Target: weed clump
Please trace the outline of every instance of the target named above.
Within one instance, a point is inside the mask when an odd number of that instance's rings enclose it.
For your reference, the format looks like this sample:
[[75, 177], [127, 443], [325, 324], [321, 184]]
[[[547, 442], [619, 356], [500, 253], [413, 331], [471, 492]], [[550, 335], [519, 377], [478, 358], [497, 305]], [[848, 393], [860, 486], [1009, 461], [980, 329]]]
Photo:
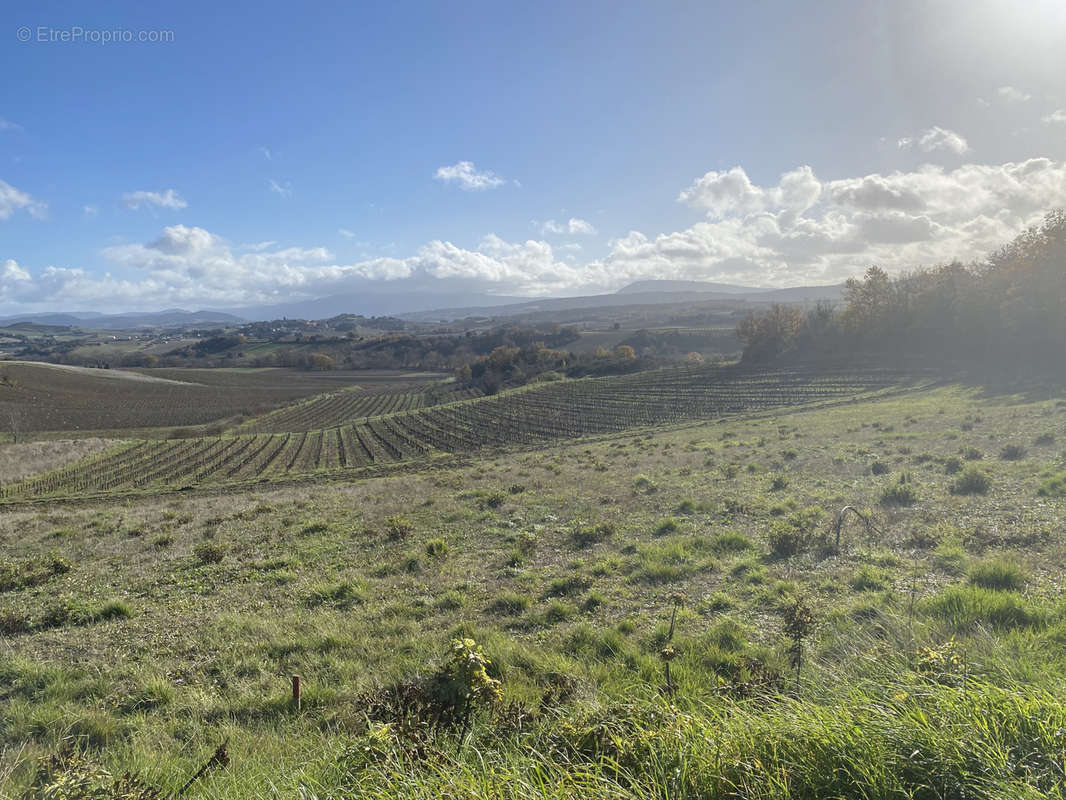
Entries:
[[615, 535], [616, 529], [613, 523], [605, 521], [594, 524], [580, 524], [576, 526], [571, 535], [571, 540], [576, 547], [585, 548], [603, 542]]
[[969, 579], [972, 584], [988, 589], [1004, 591], [1016, 591], [1022, 589], [1028, 581], [1027, 576], [1021, 566], [1012, 560], [1002, 559], [991, 559], [974, 565], [969, 572]]
[[384, 526], [386, 538], [392, 541], [400, 541], [405, 539], [413, 533], [414, 529], [413, 523], [406, 517], [400, 514], [396, 514], [386, 518], [384, 522]]
[[427, 541], [425, 547], [425, 552], [429, 557], [438, 559], [446, 557], [449, 551], [449, 546], [443, 537], [434, 537]]
[[991, 487], [991, 481], [987, 473], [975, 466], [969, 466], [952, 483], [948, 490], [955, 495], [964, 495], [987, 494]]
[[212, 542], [205, 541], [196, 544], [193, 549], [193, 554], [199, 564], [203, 566], [220, 563], [224, 558], [226, 550], [224, 545]]

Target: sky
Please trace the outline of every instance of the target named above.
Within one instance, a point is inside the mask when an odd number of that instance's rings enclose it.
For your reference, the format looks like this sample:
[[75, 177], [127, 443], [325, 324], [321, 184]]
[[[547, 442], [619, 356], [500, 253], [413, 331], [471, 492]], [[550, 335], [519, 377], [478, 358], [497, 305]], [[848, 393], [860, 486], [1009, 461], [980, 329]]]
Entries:
[[0, 302], [0, 312], [235, 308], [359, 292], [435, 291], [520, 296], [595, 294], [645, 279], [712, 280], [755, 286], [835, 284], [876, 264], [893, 273], [954, 260], [977, 260], [1066, 202], [1066, 4], [1058, 0], [843, 0], [839, 2], [551, 2], [227, 3], [59, 2], [14, 0], [0, 22]]

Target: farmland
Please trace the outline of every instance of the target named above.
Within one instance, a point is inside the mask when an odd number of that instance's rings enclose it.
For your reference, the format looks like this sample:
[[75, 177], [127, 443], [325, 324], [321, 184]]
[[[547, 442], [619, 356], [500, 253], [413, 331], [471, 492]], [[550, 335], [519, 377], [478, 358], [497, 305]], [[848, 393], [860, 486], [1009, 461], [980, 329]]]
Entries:
[[[76, 505], [14, 506], [0, 515], [0, 611], [6, 648], [0, 653], [0, 778], [16, 797], [55, 778], [132, 772], [137, 780], [172, 794], [226, 741], [228, 766], [209, 770], [192, 791], [199, 797], [434, 797], [1033, 798], [1061, 796], [1065, 610], [1060, 595], [1066, 552], [1062, 446], [1066, 401], [1057, 389], [1014, 395], [949, 384], [908, 386], [888, 376], [747, 375], [730, 382], [709, 370], [687, 375], [717, 399], [665, 401], [684, 385], [665, 376], [562, 382], [370, 418], [377, 424], [483, 407], [493, 437], [506, 435], [507, 409], [594, 408], [630, 408], [629, 422], [590, 422], [580, 442], [534, 425], [524, 444], [475, 450], [459, 461], [410, 458], [420, 468], [351, 480], [249, 486], [236, 493], [155, 494], [181, 462], [193, 453], [137, 461], [145, 492], [134, 504], [105, 496]], [[503, 698], [476, 709], [468, 732], [397, 703], [446, 666], [452, 637], [469, 637], [483, 648]], [[212, 437], [216, 447], [246, 448], [217, 485], [248, 475], [289, 433]], [[136, 459], [143, 448], [205, 446], [185, 441], [118, 444], [98, 459]], [[797, 607], [811, 612], [797, 669], [788, 620]], [[323, 453], [330, 445], [308, 430], [304, 453]], [[299, 711], [289, 698], [294, 673], [304, 684]], [[836, 545], [837, 517], [846, 505], [862, 513], [845, 519]], [[48, 761], [74, 742], [80, 757]], [[270, 463], [294, 457], [291, 440]], [[616, 380], [632, 384], [629, 404]]]
[[275, 480], [317, 474], [330, 474], [447, 454], [471, 453], [487, 448], [534, 446], [577, 437], [608, 434], [644, 426], [675, 423], [782, 406], [845, 400], [895, 384], [900, 376], [888, 371], [848, 371], [837, 375], [801, 370], [765, 372], [713, 367], [668, 369], [634, 375], [537, 384], [494, 396], [467, 398], [463, 391], [397, 393], [390, 383], [381, 392], [339, 391], [279, 410], [244, 425], [262, 433], [121, 442], [101, 456], [0, 488], [0, 500], [17, 500], [151, 489], [161, 490]]
[[363, 372], [343, 371], [313, 372], [282, 369], [241, 370], [237, 369], [110, 370], [68, 367], [22, 362], [7, 362], [0, 365], [0, 424], [19, 433], [54, 431], [98, 431], [199, 425], [243, 414], [249, 415], [329, 390], [347, 386], [403, 383], [411, 386], [438, 379], [440, 375], [399, 372]]

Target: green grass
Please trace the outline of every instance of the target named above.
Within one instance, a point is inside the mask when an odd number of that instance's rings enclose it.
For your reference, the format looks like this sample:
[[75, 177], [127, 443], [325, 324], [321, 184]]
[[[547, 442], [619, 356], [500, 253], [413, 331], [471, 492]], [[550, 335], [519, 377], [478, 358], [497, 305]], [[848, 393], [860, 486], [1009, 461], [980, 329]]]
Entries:
[[[7, 509], [0, 517], [0, 633], [0, 796], [21, 797], [37, 775], [58, 778], [63, 764], [47, 760], [75, 743], [86, 759], [65, 769], [91, 782], [129, 770], [170, 796], [227, 740], [230, 766], [208, 772], [190, 795], [226, 800], [245, 797], [666, 798], [1047, 798], [1062, 793], [1061, 730], [1066, 729], [1066, 606], [1058, 599], [1066, 571], [1066, 506], [1040, 488], [1063, 468], [1053, 448], [1034, 446], [1025, 459], [998, 461], [988, 494], [955, 494], [946, 466], [964, 447], [993, 454], [1014, 441], [1032, 442], [1065, 419], [1055, 395], [1004, 398], [948, 387], [811, 411], [752, 415], [573, 442], [543, 450], [503, 452], [365, 480], [209, 494]], [[409, 725], [375, 698], [437, 673], [456, 635], [481, 643], [504, 690], [500, 707], [478, 711], [461, 750], [456, 728]], [[781, 613], [797, 597], [805, 597], [816, 614], [797, 690]], [[870, 473], [874, 462], [908, 473], [920, 503], [880, 505], [881, 493], [899, 479]], [[831, 550], [832, 522], [846, 504], [864, 511], [874, 526], [848, 519], [839, 553]], [[673, 699], [664, 698], [664, 649], [675, 607]], [[294, 673], [304, 680], [301, 712], [289, 700]], [[785, 470], [788, 488], [772, 490], [771, 477]], [[201, 558], [206, 545], [221, 550], [221, 559]]]

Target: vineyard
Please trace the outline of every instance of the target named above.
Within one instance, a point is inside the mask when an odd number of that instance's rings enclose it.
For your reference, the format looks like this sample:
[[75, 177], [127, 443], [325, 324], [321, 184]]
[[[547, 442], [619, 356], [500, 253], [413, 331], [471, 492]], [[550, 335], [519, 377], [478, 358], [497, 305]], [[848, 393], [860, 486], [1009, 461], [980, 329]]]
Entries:
[[419, 391], [402, 391], [403, 387], [386, 384], [369, 390], [359, 387], [316, 397], [304, 402], [283, 408], [253, 420], [240, 427], [242, 431], [265, 433], [299, 432], [338, 426], [359, 419], [405, 411], [476, 397], [480, 394], [477, 390], [457, 389], [446, 389]]
[[393, 392], [414, 390], [439, 376], [426, 373], [333, 371], [315, 372], [282, 368], [262, 369], [166, 369], [138, 371], [78, 368], [27, 362], [7, 362], [0, 364], [0, 420], [5, 428], [17, 428], [20, 432], [108, 430], [199, 425], [242, 414], [264, 413], [301, 399], [349, 387], [356, 383], [370, 391], [386, 385]]
[[[0, 500], [11, 501], [38, 497], [255, 482], [348, 470], [415, 459], [434, 453], [465, 453], [488, 447], [544, 444], [554, 440], [618, 432], [637, 427], [711, 418], [725, 414], [844, 399], [898, 383], [899, 376], [882, 370], [829, 375], [802, 371], [751, 372], [725, 368], [682, 368], [620, 376], [541, 384], [496, 395], [427, 405], [425, 394], [339, 392], [285, 409], [258, 421], [264, 430], [224, 436], [127, 443], [54, 472], [36, 476], [0, 489]], [[277, 430], [288, 423], [292, 430]], [[344, 419], [346, 424], [328, 425]]]

